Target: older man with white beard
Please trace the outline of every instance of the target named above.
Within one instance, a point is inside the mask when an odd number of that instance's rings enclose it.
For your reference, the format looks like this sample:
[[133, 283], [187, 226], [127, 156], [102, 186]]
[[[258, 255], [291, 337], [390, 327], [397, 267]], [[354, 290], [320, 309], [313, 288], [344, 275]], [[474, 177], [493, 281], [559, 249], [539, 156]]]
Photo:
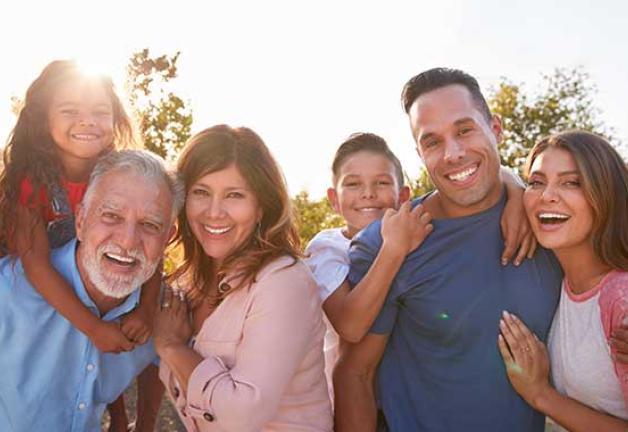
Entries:
[[[99, 431], [103, 411], [156, 356], [152, 343], [136, 346], [132, 351], [119, 354], [100, 353], [86, 336], [74, 327], [40, 296], [27, 280], [19, 260], [13, 261], [7, 258], [0, 261], [0, 431]], [[124, 151], [106, 156], [95, 166], [84, 200], [76, 212], [77, 239], [52, 252], [51, 260], [56, 269], [64, 276], [87, 307], [106, 321], [117, 321], [138, 304], [141, 284], [153, 274], [161, 258], [183, 199], [182, 187], [173, 174], [168, 172], [159, 158], [145, 151]]]

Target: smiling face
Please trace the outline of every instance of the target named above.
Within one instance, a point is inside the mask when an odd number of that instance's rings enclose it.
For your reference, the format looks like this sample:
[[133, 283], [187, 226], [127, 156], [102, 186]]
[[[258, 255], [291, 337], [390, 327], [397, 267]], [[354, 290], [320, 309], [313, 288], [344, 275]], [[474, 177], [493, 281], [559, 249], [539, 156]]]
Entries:
[[187, 220], [193, 234], [201, 245], [207, 256], [211, 257], [218, 266], [250, 238], [262, 216], [262, 210], [255, 195], [236, 166], [232, 164], [227, 168], [204, 175], [193, 183], [188, 191], [186, 201], [186, 212]]
[[48, 124], [49, 132], [57, 147], [62, 162], [65, 167], [74, 165], [78, 161], [91, 161], [97, 158], [103, 150], [111, 146], [113, 141], [114, 119], [112, 101], [103, 86], [97, 83], [84, 79], [77, 78], [68, 80], [59, 85], [52, 98], [48, 113]]
[[397, 177], [394, 164], [382, 154], [366, 151], [360, 151], [348, 157], [341, 166], [336, 181], [336, 187], [328, 189], [328, 197], [334, 209], [345, 218], [347, 226], [347, 236], [352, 237], [359, 231], [374, 221], [381, 218], [387, 208], [399, 208], [400, 203], [409, 199], [409, 189], [398, 184]]
[[582, 185], [582, 179], [576, 163], [572, 155], [566, 150], [554, 147], [549, 147], [538, 155], [531, 166], [527, 189], [524, 194], [524, 206], [533, 231], [540, 244], [545, 247], [557, 251], [577, 247], [592, 247], [590, 239], [592, 235], [593, 225], [593, 209], [587, 200]]
[[172, 196], [165, 184], [149, 182], [143, 177], [131, 172], [115, 171], [104, 175], [95, 186], [88, 202], [80, 207], [77, 216], [77, 237], [80, 242], [77, 252], [79, 270], [87, 288], [90, 283], [105, 296], [116, 298], [123, 298], [139, 287], [153, 274], [161, 258], [170, 233], [172, 205]]
[[469, 91], [463, 85], [450, 85], [423, 94], [416, 99], [410, 108], [409, 114], [412, 132], [417, 144], [417, 149], [439, 193], [440, 202], [447, 217], [460, 217], [477, 213], [494, 205], [500, 197], [501, 185], [499, 174], [500, 164], [496, 146], [501, 137], [501, 125], [496, 116], [489, 121], [478, 108]]

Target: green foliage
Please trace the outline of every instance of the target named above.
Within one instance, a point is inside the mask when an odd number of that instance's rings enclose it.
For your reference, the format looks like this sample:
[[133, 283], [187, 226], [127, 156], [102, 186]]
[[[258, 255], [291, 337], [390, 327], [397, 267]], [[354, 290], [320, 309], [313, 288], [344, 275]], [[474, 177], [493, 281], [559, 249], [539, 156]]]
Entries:
[[410, 185], [411, 191], [411, 197], [418, 197], [426, 194], [434, 189], [434, 185], [425, 167], [422, 167], [417, 178], [413, 182], [406, 174], [406, 184]]
[[302, 243], [304, 247], [315, 234], [324, 229], [343, 226], [344, 222], [343, 218], [333, 210], [327, 199], [323, 198], [319, 200], [311, 200], [307, 191], [301, 191], [292, 199], [292, 203], [299, 220], [299, 232]]
[[501, 117], [505, 137], [499, 147], [503, 164], [521, 170], [528, 152], [535, 143], [547, 135], [560, 131], [577, 128], [597, 133], [609, 137], [610, 133], [598, 118], [599, 111], [592, 101], [597, 91], [589, 76], [582, 68], [574, 69], [555, 69], [552, 74], [543, 75], [542, 88], [534, 95], [530, 96], [524, 90], [523, 85], [514, 84], [504, 78], [492, 92], [489, 102], [490, 110]]
[[190, 110], [182, 99], [172, 92], [166, 90], [170, 83], [177, 75], [177, 61], [179, 57], [179, 52], [172, 56], [163, 55], [158, 57], [151, 57], [148, 48], [133, 54], [130, 59], [127, 68], [127, 87], [131, 104], [139, 121], [140, 132], [146, 148], [168, 159], [174, 159], [191, 134], [192, 115]]

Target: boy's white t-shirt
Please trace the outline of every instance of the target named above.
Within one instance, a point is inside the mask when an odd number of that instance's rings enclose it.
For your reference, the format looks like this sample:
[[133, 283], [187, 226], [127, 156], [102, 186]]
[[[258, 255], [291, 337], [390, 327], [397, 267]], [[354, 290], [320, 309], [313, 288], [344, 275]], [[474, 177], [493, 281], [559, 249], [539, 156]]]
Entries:
[[[351, 240], [346, 238], [342, 233], [342, 228], [334, 228], [320, 231], [310, 242], [306, 248], [306, 262], [314, 276], [319, 288], [319, 293], [323, 303], [335, 290], [339, 288], [348, 275], [350, 262], [348, 254]], [[325, 316], [327, 329], [324, 342], [325, 363], [325, 371], [331, 399], [333, 404], [333, 390], [332, 373], [339, 356], [339, 337]]]
[[342, 233], [342, 228], [334, 228], [321, 231], [315, 235], [306, 248], [306, 262], [313, 274], [318, 284], [320, 297], [323, 302], [342, 284], [348, 275], [350, 263], [348, 253], [351, 240], [346, 238]]

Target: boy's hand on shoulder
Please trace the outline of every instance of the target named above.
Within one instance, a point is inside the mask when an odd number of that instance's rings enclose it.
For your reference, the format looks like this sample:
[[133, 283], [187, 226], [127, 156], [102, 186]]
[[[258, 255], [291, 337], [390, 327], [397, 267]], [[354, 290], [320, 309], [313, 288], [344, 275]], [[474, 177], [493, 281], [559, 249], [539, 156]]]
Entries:
[[140, 345], [146, 343], [151, 335], [155, 316], [154, 311], [150, 311], [148, 307], [144, 307], [140, 304], [138, 307], [123, 317], [121, 321], [121, 329], [125, 336], [130, 340]]
[[413, 210], [411, 207], [411, 202], [407, 201], [402, 204], [399, 210], [389, 209], [386, 211], [382, 219], [381, 232], [383, 243], [389, 248], [405, 256], [420, 246], [424, 239], [433, 231], [432, 219], [430, 213], [426, 211], [421, 204], [417, 205]]
[[117, 353], [131, 351], [135, 347], [134, 343], [125, 336], [117, 322], [103, 322], [88, 336], [98, 350], [104, 353]]

